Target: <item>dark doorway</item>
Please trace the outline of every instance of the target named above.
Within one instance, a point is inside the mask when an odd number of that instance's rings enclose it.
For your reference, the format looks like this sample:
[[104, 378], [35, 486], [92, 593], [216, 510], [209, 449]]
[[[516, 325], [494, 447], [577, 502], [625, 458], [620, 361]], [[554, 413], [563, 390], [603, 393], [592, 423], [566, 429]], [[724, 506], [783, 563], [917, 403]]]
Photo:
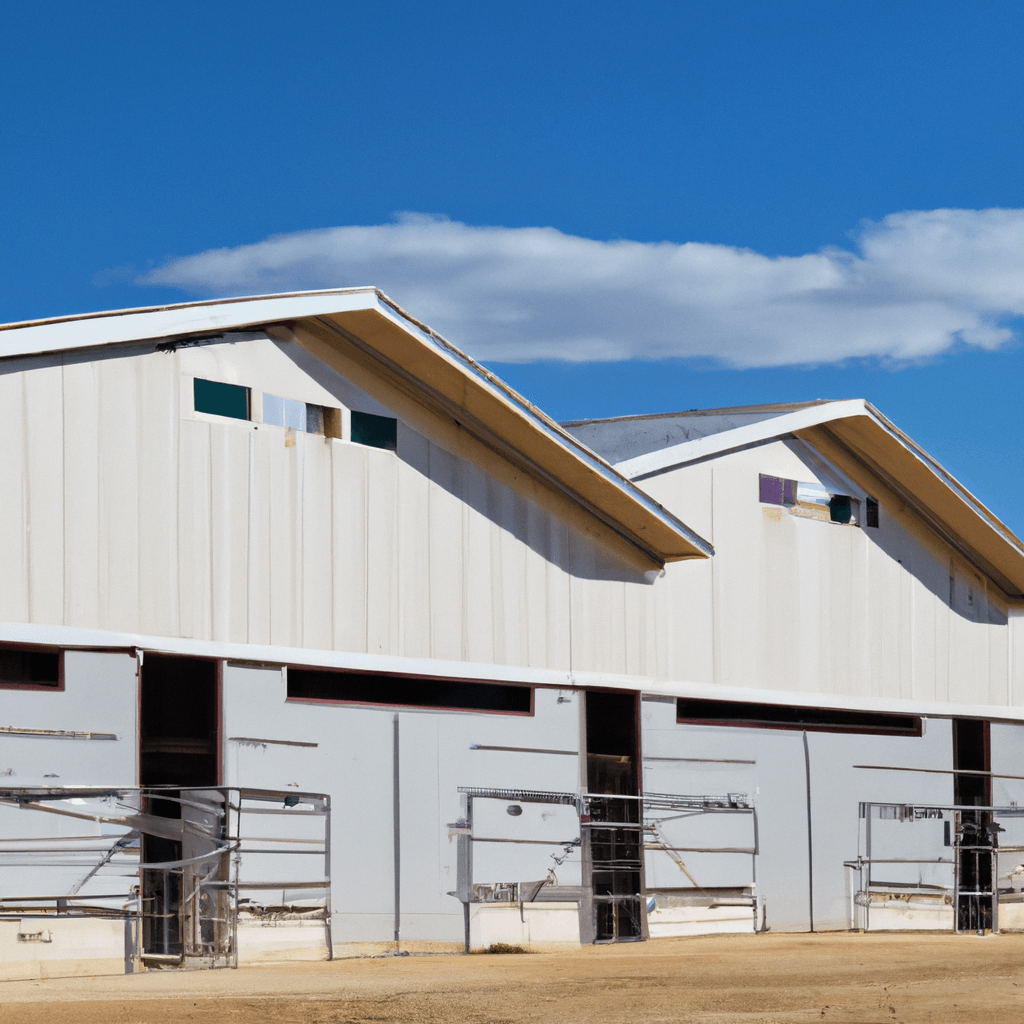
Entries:
[[[984, 930], [992, 927], [993, 878], [993, 861], [997, 839], [991, 812], [962, 810], [958, 814], [956, 851], [958, 895], [956, 912], [958, 930]], [[989, 725], [988, 721], [972, 719], [953, 719], [954, 804], [963, 807], [991, 807], [991, 791]]]
[[586, 830], [593, 898], [594, 934], [596, 942], [636, 940], [643, 937], [641, 885], [642, 859], [642, 829], [639, 797], [640, 779], [638, 717], [638, 694], [625, 692], [588, 691], [586, 697], [587, 786], [589, 794], [608, 794], [607, 798], [591, 797], [589, 801], [590, 823]]
[[[219, 670], [217, 661], [181, 656], [145, 653], [140, 673], [140, 786], [145, 787], [168, 787], [158, 796], [150, 794], [143, 811], [167, 819], [182, 819], [181, 790], [219, 784]], [[143, 920], [143, 955], [150, 960], [181, 960], [184, 956], [182, 902], [184, 874], [181, 867], [145, 869], [142, 874]], [[145, 833], [142, 844], [143, 864], [177, 864], [183, 860], [181, 840]]]

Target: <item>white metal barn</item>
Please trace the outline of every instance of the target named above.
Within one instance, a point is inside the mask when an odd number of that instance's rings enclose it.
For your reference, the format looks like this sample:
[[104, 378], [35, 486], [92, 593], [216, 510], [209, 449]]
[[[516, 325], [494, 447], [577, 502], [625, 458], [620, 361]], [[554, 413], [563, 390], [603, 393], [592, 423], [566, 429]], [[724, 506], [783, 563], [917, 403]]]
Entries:
[[954, 479], [865, 402], [826, 402], [557, 424], [372, 288], [197, 303], [4, 326], [0, 341], [0, 978], [379, 951], [628, 940], [711, 931], [1024, 927], [1024, 658], [1018, 651], [1024, 595], [1024, 546]]

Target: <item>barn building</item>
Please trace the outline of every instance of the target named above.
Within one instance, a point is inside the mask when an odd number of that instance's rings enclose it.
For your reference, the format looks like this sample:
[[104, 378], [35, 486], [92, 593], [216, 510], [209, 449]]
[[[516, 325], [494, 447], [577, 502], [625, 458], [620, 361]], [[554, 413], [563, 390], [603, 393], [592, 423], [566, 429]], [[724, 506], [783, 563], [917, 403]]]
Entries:
[[1024, 928], [1024, 649], [1024, 546], [989, 510], [867, 402], [845, 401], [725, 409], [558, 424], [373, 288], [203, 302], [5, 325], [0, 342], [0, 978], [382, 952], [619, 941], [716, 931]]

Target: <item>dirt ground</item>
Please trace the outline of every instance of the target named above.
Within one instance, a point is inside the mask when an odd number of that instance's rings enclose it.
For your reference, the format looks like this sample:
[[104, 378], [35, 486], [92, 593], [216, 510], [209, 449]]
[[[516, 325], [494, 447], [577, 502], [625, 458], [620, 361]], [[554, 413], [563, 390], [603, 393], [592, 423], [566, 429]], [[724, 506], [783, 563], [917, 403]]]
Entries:
[[655, 940], [647, 943], [592, 947], [560, 953], [453, 956], [411, 956], [268, 965], [231, 971], [155, 972], [135, 976], [0, 983], [0, 1024], [143, 1024], [186, 1021], [205, 1024], [363, 1024], [367, 1022], [424, 1022], [428, 1024], [575, 1024], [682, 1022], [725, 1024], [794, 1024], [806, 1022], [940, 1022], [1013, 1024], [1024, 1020], [1024, 935], [976, 936], [885, 934], [767, 935]]

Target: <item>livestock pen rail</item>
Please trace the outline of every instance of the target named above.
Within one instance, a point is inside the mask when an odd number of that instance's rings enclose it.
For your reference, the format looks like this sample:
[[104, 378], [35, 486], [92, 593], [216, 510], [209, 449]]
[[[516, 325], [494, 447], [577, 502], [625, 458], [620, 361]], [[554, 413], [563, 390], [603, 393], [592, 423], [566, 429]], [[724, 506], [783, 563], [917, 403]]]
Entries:
[[327, 952], [331, 956], [330, 798], [326, 794], [231, 787], [3, 787], [0, 796], [0, 919], [16, 918], [37, 931], [22, 931], [23, 936], [47, 936], [47, 921], [86, 917], [125, 921], [125, 968], [132, 971], [140, 963], [201, 967], [238, 966], [238, 916], [285, 911], [324, 921]]
[[863, 802], [859, 804], [858, 858], [843, 863], [855, 885], [850, 885], [850, 927], [867, 930], [884, 904], [896, 901], [926, 907], [928, 903], [949, 907], [953, 931], [1024, 928], [1024, 808], [1016, 807]]

